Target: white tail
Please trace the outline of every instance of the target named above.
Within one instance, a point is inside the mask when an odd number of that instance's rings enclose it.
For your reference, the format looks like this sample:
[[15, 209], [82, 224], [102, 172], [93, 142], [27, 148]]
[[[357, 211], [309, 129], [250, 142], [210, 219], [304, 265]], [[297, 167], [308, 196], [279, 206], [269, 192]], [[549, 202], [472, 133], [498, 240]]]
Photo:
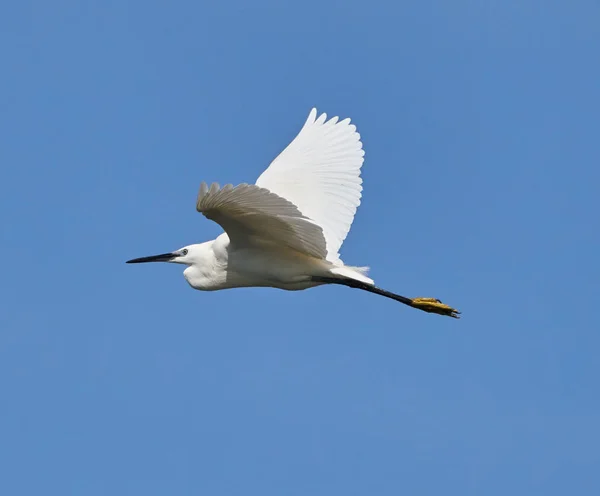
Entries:
[[356, 280], [370, 285], [374, 285], [374, 281], [365, 275], [368, 273], [369, 267], [338, 266], [330, 269], [330, 273], [345, 278]]

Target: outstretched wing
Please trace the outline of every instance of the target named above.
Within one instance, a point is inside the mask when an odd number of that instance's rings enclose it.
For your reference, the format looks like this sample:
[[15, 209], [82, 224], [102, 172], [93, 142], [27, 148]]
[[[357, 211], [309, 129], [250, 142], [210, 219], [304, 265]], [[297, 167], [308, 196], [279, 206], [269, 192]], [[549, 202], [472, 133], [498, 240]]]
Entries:
[[241, 184], [235, 187], [229, 184], [221, 188], [215, 182], [209, 187], [203, 182], [200, 187], [196, 208], [209, 219], [218, 223], [227, 233], [232, 243], [238, 246], [248, 246], [253, 244], [268, 243], [286, 247], [304, 254], [321, 259], [325, 258], [327, 251], [322, 229], [316, 223], [302, 215], [296, 206], [272, 192], [255, 185]]
[[327, 260], [339, 264], [339, 250], [348, 233], [361, 198], [362, 182], [360, 170], [364, 160], [364, 150], [355, 126], [350, 124], [350, 118], [338, 122], [338, 116], [326, 121], [326, 114], [321, 114], [317, 119], [317, 109], [312, 109], [302, 129], [296, 137], [257, 179], [257, 185], [268, 190], [293, 203], [303, 215], [315, 221], [322, 228], [326, 242]]

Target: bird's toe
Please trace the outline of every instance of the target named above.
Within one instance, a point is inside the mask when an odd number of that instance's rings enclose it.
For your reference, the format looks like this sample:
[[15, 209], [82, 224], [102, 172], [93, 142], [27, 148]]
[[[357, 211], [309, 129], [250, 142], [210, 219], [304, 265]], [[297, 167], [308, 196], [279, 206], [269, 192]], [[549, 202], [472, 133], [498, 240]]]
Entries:
[[461, 312], [441, 302], [439, 299], [433, 298], [418, 297], [412, 299], [412, 306], [426, 312], [439, 314], [455, 318], [459, 318], [460, 313]]

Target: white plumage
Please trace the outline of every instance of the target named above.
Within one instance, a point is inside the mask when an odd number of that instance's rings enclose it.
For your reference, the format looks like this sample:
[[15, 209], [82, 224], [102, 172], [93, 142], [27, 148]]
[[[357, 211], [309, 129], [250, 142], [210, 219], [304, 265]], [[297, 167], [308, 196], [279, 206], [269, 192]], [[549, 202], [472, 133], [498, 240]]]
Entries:
[[456, 316], [456, 311], [432, 299], [409, 299], [375, 287], [372, 279], [366, 276], [367, 267], [346, 266], [340, 259], [339, 251], [348, 233], [361, 199], [362, 181], [360, 174], [364, 156], [360, 137], [350, 119], [327, 118], [326, 114], [317, 115], [316, 109], [312, 109], [301, 131], [260, 176], [255, 185], [224, 186], [201, 184], [196, 206], [197, 210], [220, 225], [225, 232], [212, 241], [188, 246], [174, 252], [131, 260], [127, 263], [166, 261], [188, 265], [183, 275], [194, 289], [211, 290], [248, 286], [266, 286], [290, 290], [297, 290], [325, 284], [341, 284], [373, 292], [426, 311]]
[[361, 169], [364, 159], [364, 150], [355, 126], [350, 123], [350, 118], [339, 121], [337, 116], [326, 122], [326, 114], [321, 114], [317, 119], [317, 109], [312, 109], [303, 127], [298, 135], [258, 178], [256, 184], [290, 201], [307, 217], [313, 220], [323, 229], [327, 250], [327, 260], [339, 264], [339, 250], [348, 233], [360, 201], [362, 189]]
[[229, 184], [222, 188], [217, 184], [213, 183], [210, 188], [202, 182], [197, 202], [197, 210], [220, 225], [228, 235], [234, 246], [248, 248], [260, 243], [270, 243], [275, 246], [279, 245], [319, 259], [326, 257], [326, 244], [321, 227], [303, 215], [294, 204], [264, 188], [253, 185], [243, 184], [234, 187]]

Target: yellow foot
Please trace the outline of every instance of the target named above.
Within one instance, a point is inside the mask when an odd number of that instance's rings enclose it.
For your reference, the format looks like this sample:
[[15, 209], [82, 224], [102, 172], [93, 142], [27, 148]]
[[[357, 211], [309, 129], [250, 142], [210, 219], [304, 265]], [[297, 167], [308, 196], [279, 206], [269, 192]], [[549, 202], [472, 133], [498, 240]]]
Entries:
[[460, 318], [459, 316], [460, 312], [457, 310], [443, 303], [439, 300], [434, 298], [412, 298], [412, 306], [421, 310], [431, 313], [436, 313], [442, 315], [449, 316], [455, 318]]

